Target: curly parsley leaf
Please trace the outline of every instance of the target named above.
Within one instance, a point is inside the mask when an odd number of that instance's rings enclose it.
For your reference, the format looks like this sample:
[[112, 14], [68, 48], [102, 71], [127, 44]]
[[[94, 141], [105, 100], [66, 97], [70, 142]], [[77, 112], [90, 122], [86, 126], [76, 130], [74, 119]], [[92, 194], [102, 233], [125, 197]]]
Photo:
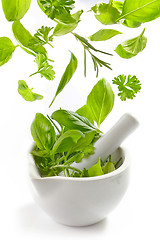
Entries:
[[71, 23], [76, 22], [76, 21], [69, 12], [73, 9], [75, 1], [73, 0], [57, 0], [59, 1], [51, 0], [38, 0], [38, 3], [43, 12], [45, 12], [46, 15], [53, 20], [56, 19], [61, 22], [66, 24], [70, 24]]
[[53, 66], [48, 63], [48, 58], [42, 54], [37, 54], [35, 60], [36, 64], [37, 62], [38, 67], [38, 71], [30, 75], [31, 76], [32, 76], [38, 73], [42, 76], [40, 77], [44, 77], [48, 80], [53, 80], [55, 76], [55, 71], [53, 70]]
[[50, 32], [52, 31], [53, 27], [42, 26], [41, 28], [37, 30], [38, 31], [34, 34], [34, 38], [35, 36], [37, 40], [43, 45], [48, 44], [52, 47], [54, 47], [49, 43], [53, 41], [53, 32], [51, 35]]
[[135, 76], [128, 75], [128, 77], [123, 74], [124, 75], [120, 75], [114, 78], [114, 80], [112, 80], [113, 84], [116, 84], [118, 87], [119, 92], [118, 95], [122, 101], [124, 101], [128, 98], [129, 99], [134, 99], [132, 98], [136, 97], [136, 93], [138, 93], [139, 92], [141, 88], [141, 84], [137, 77]]

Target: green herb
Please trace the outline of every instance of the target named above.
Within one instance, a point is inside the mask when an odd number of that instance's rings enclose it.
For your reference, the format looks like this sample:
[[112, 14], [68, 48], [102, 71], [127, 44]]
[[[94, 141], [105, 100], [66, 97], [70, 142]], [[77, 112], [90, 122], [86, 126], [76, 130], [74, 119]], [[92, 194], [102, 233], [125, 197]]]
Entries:
[[29, 8], [31, 3], [31, 0], [2, 0], [2, 3], [3, 11], [7, 20], [9, 21], [13, 21], [20, 20], [25, 15]]
[[53, 33], [50, 35], [49, 35], [53, 28], [53, 27], [42, 26], [41, 28], [37, 30], [37, 31], [34, 35], [34, 37], [36, 37], [42, 45], [49, 44], [53, 49], [53, 46], [49, 43], [53, 41]]
[[122, 33], [116, 30], [112, 29], [102, 29], [100, 30], [94, 34], [89, 37], [89, 40], [94, 41], [104, 41], [109, 39], [119, 34], [123, 34]]
[[80, 20], [80, 16], [82, 15], [83, 11], [84, 10], [81, 10], [72, 15], [73, 18], [77, 20], [76, 21], [75, 23], [65, 24], [61, 23], [57, 23], [57, 24], [54, 30], [53, 35], [56, 36], [61, 36], [67, 34], [71, 32], [77, 27]]
[[101, 162], [100, 157], [98, 161], [98, 162], [90, 168], [88, 170], [88, 176], [91, 177], [99, 176], [104, 174], [101, 167]]
[[94, 123], [94, 121], [92, 115], [92, 111], [91, 113], [90, 109], [87, 104], [83, 106], [76, 111], [76, 113], [82, 116], [87, 118], [93, 125]]
[[159, 12], [160, 6], [160, 1], [158, 0], [138, 0], [134, 1], [130, 0], [125, 0], [124, 3], [121, 16], [116, 20], [125, 19], [143, 23], [146, 22], [152, 21], [153, 20], [160, 16], [160, 10]]
[[0, 66], [1, 66], [7, 62], [9, 61], [12, 56], [12, 55], [15, 50], [15, 48], [18, 46], [15, 46], [9, 38], [5, 37], [0, 37]]
[[69, 64], [68, 64], [62, 77], [57, 90], [55, 95], [49, 107], [51, 107], [51, 106], [53, 103], [57, 95], [63, 90], [66, 85], [71, 79], [75, 71], [76, 71], [78, 62], [77, 59], [71, 51], [71, 58]]
[[124, 101], [128, 98], [128, 99], [132, 99], [136, 96], [135, 94], [139, 92], [141, 88], [141, 84], [139, 80], [138, 80], [136, 76], [131, 77], [131, 75], [128, 75], [128, 77], [124, 75], [119, 75], [117, 78], [116, 76], [112, 82], [118, 86], [118, 90], [120, 91], [118, 94], [119, 97], [120, 95], [121, 100]]
[[116, 8], [113, 6], [113, 0], [110, 0], [109, 3], [110, 4], [102, 3], [96, 4], [95, 6], [90, 9], [94, 12], [94, 13], [97, 20], [103, 24], [106, 25], [113, 24], [117, 23], [117, 18], [121, 17], [120, 16], [120, 11]]
[[71, 0], [57, 0], [59, 1], [51, 0], [38, 0], [38, 3], [42, 11], [45, 12], [46, 15], [53, 20], [56, 19], [61, 22], [65, 24], [75, 23], [77, 21], [71, 16], [70, 11], [73, 9], [75, 1]]
[[25, 29], [23, 25], [19, 22], [21, 21], [15, 21], [12, 26], [12, 30], [14, 35], [16, 39], [20, 44], [21, 47], [22, 45], [22, 49], [27, 49], [31, 50], [32, 54], [35, 55], [40, 53], [44, 55], [47, 55], [47, 51], [46, 50], [40, 42], [34, 37], [29, 33], [29, 31]]
[[135, 56], [142, 51], [146, 47], [147, 39], [144, 35], [145, 28], [140, 35], [140, 36], [134, 38], [126, 41], [120, 44], [116, 47], [115, 51], [120, 57], [128, 59], [129, 58], [131, 58]]
[[43, 114], [39, 113], [37, 113], [33, 122], [31, 126], [31, 133], [34, 140], [38, 148], [42, 150], [51, 150], [55, 142], [55, 132], [54, 128], [50, 122]]
[[42, 76], [40, 77], [44, 77], [48, 80], [53, 80], [55, 76], [55, 73], [53, 69], [53, 66], [49, 64], [47, 60], [48, 60], [46, 56], [42, 54], [37, 54], [35, 60], [36, 64], [37, 62], [38, 67], [38, 71], [30, 75], [30, 77], [34, 75], [39, 73]]
[[102, 168], [103, 174], [106, 174], [111, 172], [115, 170], [116, 169], [114, 163], [110, 162], [106, 162], [104, 166]]
[[74, 112], [61, 109], [52, 113], [51, 118], [55, 120], [61, 125], [65, 126], [68, 129], [76, 129], [81, 131], [85, 133], [88, 132], [92, 131], [96, 131], [100, 132], [101, 131], [97, 128], [92, 124], [91, 124], [87, 118], [81, 116]]
[[100, 126], [100, 125], [111, 111], [113, 107], [114, 103], [114, 94], [110, 85], [108, 82], [106, 83], [105, 79], [102, 79], [98, 81], [98, 82], [93, 88], [91, 92], [88, 96], [87, 99], [87, 105], [89, 108], [92, 115], [92, 119], [96, 122], [98, 127]]
[[100, 67], [104, 66], [110, 69], [111, 70], [110, 64], [101, 60], [93, 54], [90, 50], [94, 50], [93, 51], [102, 53], [108, 55], [112, 56], [112, 54], [105, 52], [102, 51], [97, 49], [90, 44], [87, 39], [86, 39], [79, 35], [75, 33], [72, 33], [76, 38], [82, 45], [84, 49], [84, 76], [86, 76], [86, 50], [89, 53], [92, 59], [94, 65], [94, 69], [96, 72], [96, 77], [98, 77], [99, 70], [99, 66]]
[[32, 101], [39, 100], [43, 99], [43, 96], [32, 92], [33, 88], [29, 89], [29, 88], [25, 81], [23, 80], [19, 80], [18, 83], [18, 91], [21, 96], [27, 101]]

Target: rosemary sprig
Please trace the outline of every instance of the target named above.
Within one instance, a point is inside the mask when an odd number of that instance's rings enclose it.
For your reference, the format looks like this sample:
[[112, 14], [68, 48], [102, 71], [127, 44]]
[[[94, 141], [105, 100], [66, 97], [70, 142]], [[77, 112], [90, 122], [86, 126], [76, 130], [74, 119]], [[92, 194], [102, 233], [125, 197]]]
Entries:
[[87, 51], [90, 55], [92, 59], [94, 65], [94, 69], [96, 72], [96, 77], [98, 77], [99, 71], [99, 67], [105, 66], [106, 67], [111, 70], [113, 69], [110, 66], [110, 64], [100, 59], [91, 52], [91, 50], [95, 52], [97, 52], [111, 56], [113, 55], [107, 52], [102, 51], [98, 49], [97, 49], [88, 42], [88, 40], [81, 36], [77, 34], [72, 32], [72, 33], [79, 42], [83, 45], [84, 49], [84, 75], [86, 78], [86, 67], [87, 69], [86, 62], [86, 53]]

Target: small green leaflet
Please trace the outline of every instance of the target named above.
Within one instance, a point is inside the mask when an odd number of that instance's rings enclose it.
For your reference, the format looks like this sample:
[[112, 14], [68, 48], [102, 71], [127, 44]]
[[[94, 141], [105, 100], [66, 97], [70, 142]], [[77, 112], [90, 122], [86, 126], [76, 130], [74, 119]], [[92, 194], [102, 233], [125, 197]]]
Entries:
[[63, 90], [66, 85], [71, 79], [77, 68], [78, 63], [77, 59], [73, 53], [71, 51], [71, 57], [70, 61], [65, 70], [65, 72], [64, 72], [59, 84], [58, 88], [54, 97], [49, 107], [51, 107], [51, 106], [53, 103], [57, 95]]
[[116, 47], [115, 51], [120, 57], [128, 59], [133, 57], [135, 56], [142, 51], [146, 47], [147, 39], [144, 35], [145, 28], [140, 35], [140, 36], [134, 38], [129, 40], [127, 40], [120, 44]]
[[112, 81], [114, 85], [115, 83], [118, 87], [119, 92], [120, 91], [118, 94], [119, 97], [120, 95], [121, 100], [124, 101], [128, 98], [128, 99], [132, 99], [136, 96], [134, 95], [139, 92], [141, 88], [141, 84], [139, 80], [138, 80], [136, 76], [131, 77], [131, 75], [128, 75], [128, 77], [124, 75], [120, 75], [116, 77]]
[[51, 35], [50, 32], [52, 31], [53, 27], [42, 26], [41, 28], [37, 30], [37, 31], [34, 35], [34, 37], [36, 37], [42, 45], [49, 44], [53, 49], [53, 46], [49, 43], [53, 41], [53, 32]]
[[101, 167], [101, 162], [100, 157], [98, 161], [98, 162], [90, 168], [88, 170], [88, 176], [91, 177], [100, 176], [104, 174]]
[[32, 92], [33, 88], [29, 89], [29, 88], [25, 81], [23, 80], [19, 80], [18, 83], [18, 93], [27, 101], [32, 101], [39, 100], [43, 99], [43, 96]]
[[3, 11], [7, 20], [10, 21], [15, 21], [20, 19], [24, 17], [24, 16], [28, 10], [30, 6], [31, 2], [31, 0], [2, 0], [2, 3]]
[[100, 130], [90, 123], [88, 119], [79, 115], [78, 114], [74, 112], [61, 109], [52, 113], [51, 118], [57, 121], [60, 125], [64, 126], [68, 129], [75, 129], [80, 131], [84, 133], [92, 131], [102, 132]]
[[13, 45], [12, 41], [9, 38], [5, 37], [0, 37], [0, 66], [1, 66], [10, 60], [10, 58], [11, 58], [14, 51], [17, 46]]
[[102, 29], [100, 30], [89, 37], [89, 40], [94, 41], [104, 41], [109, 39], [119, 34], [123, 34], [122, 33], [116, 30], [112, 29]]
[[38, 71], [30, 75], [30, 77], [34, 75], [39, 73], [42, 76], [40, 77], [44, 77], [48, 80], [53, 80], [55, 76], [55, 73], [53, 69], [53, 66], [49, 64], [47, 60], [48, 60], [46, 56], [42, 54], [37, 54], [35, 60], [36, 64], [37, 62], [38, 67]]
[[77, 26], [79, 22], [80, 17], [83, 12], [83, 10], [81, 10], [72, 15], [76, 20], [78, 22], [74, 23], [66, 24], [61, 23], [57, 23], [57, 24], [54, 30], [53, 35], [56, 36], [61, 36], [69, 33], [73, 31]]
[[100, 124], [104, 121], [107, 116], [111, 111], [113, 107], [114, 103], [114, 94], [110, 85], [105, 79], [102, 79], [98, 81], [98, 82], [93, 88], [90, 94], [88, 95], [87, 100], [87, 105], [89, 108], [92, 115], [93, 120], [96, 122], [98, 127], [100, 127]]
[[104, 166], [102, 168], [103, 174], [106, 174], [111, 172], [115, 170], [116, 169], [114, 165], [114, 163], [110, 162], [106, 162]]
[[50, 122], [43, 114], [39, 113], [37, 113], [33, 122], [32, 121], [31, 129], [31, 133], [34, 140], [37, 146], [40, 150], [51, 150], [55, 142], [55, 133], [54, 128]]
[[120, 17], [120, 13], [118, 9], [114, 7], [112, 3], [114, 1], [110, 0], [109, 4], [103, 3], [96, 4], [96, 5], [91, 8], [91, 9], [94, 13], [97, 20], [103, 24], [106, 25], [113, 24], [117, 23], [116, 19]]
[[122, 12], [121, 16], [116, 20], [125, 19], [143, 23], [151, 21], [159, 17], [160, 15], [160, 0], [135, 0], [137, 1], [129, 0], [125, 0], [124, 3]]

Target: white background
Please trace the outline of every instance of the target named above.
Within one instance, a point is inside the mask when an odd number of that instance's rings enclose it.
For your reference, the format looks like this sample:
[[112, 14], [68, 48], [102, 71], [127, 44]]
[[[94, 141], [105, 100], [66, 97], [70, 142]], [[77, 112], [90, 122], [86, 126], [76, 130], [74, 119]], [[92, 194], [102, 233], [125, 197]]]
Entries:
[[[160, 19], [144, 24], [137, 29], [129, 29], [123, 26], [110, 26], [124, 33], [104, 43], [92, 43], [98, 47], [114, 54], [114, 57], [106, 57], [107, 61], [112, 64], [113, 71], [102, 69], [98, 79], [105, 77], [110, 83], [114, 77], [120, 74], [128, 74], [135, 75], [142, 81], [142, 89], [135, 99], [122, 102], [116, 95], [115, 104], [113, 110], [102, 125], [102, 130], [105, 132], [116, 122], [123, 113], [129, 112], [139, 120], [140, 128], [122, 144], [127, 147], [132, 157], [132, 162], [130, 184], [128, 191], [120, 204], [104, 221], [92, 226], [75, 228], [60, 225], [51, 219], [36, 205], [32, 199], [28, 185], [27, 157], [32, 141], [30, 133], [30, 126], [36, 112], [40, 112], [44, 114], [48, 114], [60, 107], [74, 111], [84, 104], [87, 96], [91, 89], [97, 81], [88, 55], [88, 70], [86, 80], [83, 76], [83, 50], [80, 44], [76, 41], [72, 35], [68, 35], [60, 38], [55, 38], [53, 43], [54, 49], [48, 48], [49, 53], [49, 57], [55, 60], [54, 67], [56, 73], [56, 77], [54, 81], [48, 81], [37, 75], [31, 78], [27, 77], [32, 73], [36, 71], [37, 67], [33, 60], [32, 56], [29, 56], [19, 48], [16, 49], [11, 60], [0, 68], [0, 232], [3, 239], [45, 239], [108, 239], [112, 240], [117, 239], [129, 240], [136, 239], [159, 239], [160, 235], [159, 230], [160, 198], [159, 192], [160, 176], [159, 140], [160, 128], [160, 79], [159, 75], [160, 67]], [[115, 47], [122, 41], [138, 36], [142, 31], [144, 27], [146, 28], [145, 35], [148, 40], [146, 49], [136, 57], [128, 60], [122, 59], [114, 52]], [[79, 60], [79, 67], [73, 78], [62, 93], [58, 96], [52, 108], [48, 110], [48, 106], [53, 97], [60, 79], [70, 58], [70, 54], [69, 49], [76, 55]], [[32, 1], [31, 8], [21, 22], [33, 35], [35, 30], [44, 25], [52, 26], [53, 24], [40, 10], [37, 6], [36, 1]], [[44, 100], [31, 103], [25, 102], [17, 92], [17, 86], [20, 79], [26, 80], [30, 88], [34, 87], [34, 92], [44, 95]], [[94, 19], [91, 13], [85, 13], [79, 27], [74, 31], [86, 37], [104, 27]], [[11, 32], [11, 23], [7, 22], [0, 8], [0, 36], [6, 36], [11, 38], [14, 44], [17, 44]], [[117, 90], [116, 86], [112, 86], [117, 95]]]

